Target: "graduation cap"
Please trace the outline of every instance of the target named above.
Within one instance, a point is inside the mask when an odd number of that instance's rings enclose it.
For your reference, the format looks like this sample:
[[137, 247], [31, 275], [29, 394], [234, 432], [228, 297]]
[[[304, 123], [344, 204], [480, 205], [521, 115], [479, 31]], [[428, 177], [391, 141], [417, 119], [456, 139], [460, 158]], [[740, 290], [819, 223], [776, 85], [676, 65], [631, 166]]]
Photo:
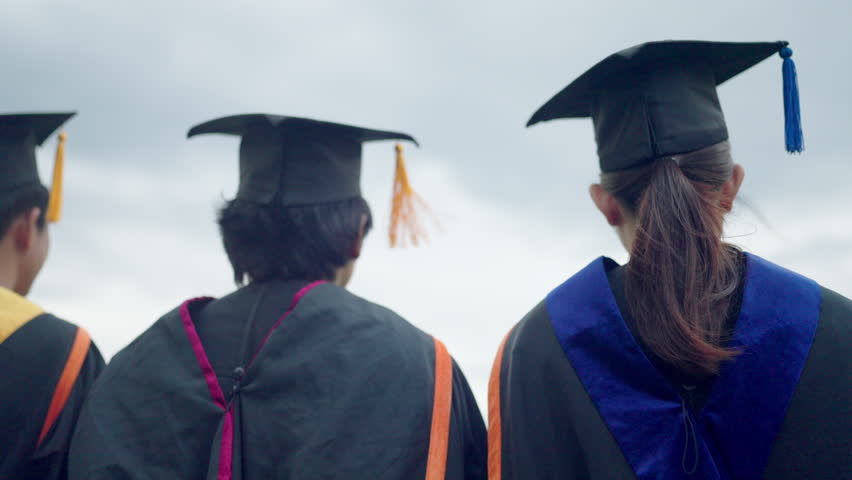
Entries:
[[[236, 198], [261, 204], [276, 202], [285, 207], [329, 203], [361, 196], [360, 180], [363, 142], [390, 140], [408, 141], [418, 145], [413, 137], [404, 133], [370, 129], [298, 117], [263, 114], [247, 114], [224, 117], [199, 124], [189, 129], [188, 138], [201, 134], [216, 133], [240, 136], [239, 161], [240, 180]], [[391, 247], [403, 243], [407, 239], [416, 245], [425, 235], [417, 220], [417, 209], [428, 207], [411, 187], [405, 167], [402, 145], [396, 144], [396, 168], [390, 236]]]
[[[62, 113], [15, 114], [0, 114], [0, 201], [4, 202], [20, 189], [25, 187], [42, 185], [37, 168], [35, 151], [36, 147], [41, 146], [48, 137], [77, 112], [64, 112]], [[46, 215], [48, 221], [55, 223], [60, 219], [62, 201], [62, 182], [64, 162], [64, 147], [65, 135], [61, 132], [58, 143], [49, 203]]]
[[694, 151], [728, 139], [728, 133], [716, 90], [717, 86], [777, 52], [783, 58], [785, 121], [785, 135], [788, 152], [801, 152], [803, 148], [796, 74], [787, 42], [736, 43], [697, 41], [660, 41], [641, 44], [609, 56], [584, 73], [537, 110], [529, 120], [527, 126], [554, 119], [591, 117], [593, 121], [601, 170], [607, 172], [635, 167], [664, 156]]

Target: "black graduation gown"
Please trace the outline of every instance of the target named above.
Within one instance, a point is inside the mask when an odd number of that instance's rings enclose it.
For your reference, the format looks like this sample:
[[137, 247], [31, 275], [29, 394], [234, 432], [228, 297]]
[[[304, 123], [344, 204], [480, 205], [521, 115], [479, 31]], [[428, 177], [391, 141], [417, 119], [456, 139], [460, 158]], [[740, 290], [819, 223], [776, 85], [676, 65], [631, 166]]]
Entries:
[[616, 266], [610, 259], [599, 259], [557, 288], [507, 335], [495, 362], [489, 389], [489, 479], [504, 479], [753, 479], [852, 478], [852, 390], [850, 383], [852, 376], [852, 302], [826, 288], [748, 253], [743, 297], [730, 344], [743, 352], [723, 368], [698, 409], [653, 366], [624, 323], [607, 278], [607, 270]]
[[[71, 479], [228, 478], [334, 479], [339, 478], [424, 479], [431, 438], [436, 365], [436, 341], [389, 310], [359, 298], [336, 285], [278, 282], [248, 286], [220, 300], [196, 299], [165, 315], [112, 360], [86, 403], [72, 445], [70, 467]], [[449, 431], [445, 479], [477, 479], [486, 477], [486, 430], [474, 399], [461, 371], [447, 356], [447, 370], [452, 372], [452, 392], [447, 401]]]
[[0, 479], [32, 480], [55, 480], [67, 478], [67, 456], [73, 430], [87, 392], [104, 365], [103, 359], [85, 331], [52, 315], [44, 313], [21, 297], [4, 290], [0, 310], [0, 330], [5, 330], [8, 336], [0, 334], [0, 431]]

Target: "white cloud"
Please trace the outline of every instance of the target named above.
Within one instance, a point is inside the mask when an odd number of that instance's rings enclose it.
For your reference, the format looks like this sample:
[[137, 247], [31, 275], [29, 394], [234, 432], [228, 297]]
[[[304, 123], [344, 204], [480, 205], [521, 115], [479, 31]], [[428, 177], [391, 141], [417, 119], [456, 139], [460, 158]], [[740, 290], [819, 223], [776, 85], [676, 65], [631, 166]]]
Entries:
[[[587, 198], [586, 187], [597, 175], [591, 124], [585, 120], [555, 122], [526, 131], [522, 126], [535, 108], [582, 71], [610, 52], [653, 38], [701, 38], [725, 40], [791, 40], [800, 74], [807, 152], [798, 158], [783, 155], [779, 60], [772, 58], [720, 88], [737, 160], [747, 167], [746, 193], [768, 220], [769, 227], [745, 211], [731, 218], [729, 231], [751, 250], [808, 275], [847, 296], [852, 295], [852, 232], [850, 228], [852, 137], [848, 136], [852, 67], [836, 49], [852, 42], [847, 24], [852, 4], [830, 0], [788, 1], [655, 2], [601, 1], [577, 5], [559, 0], [535, 2], [470, 1], [393, 2], [388, 0], [285, 2], [155, 1], [145, 2], [9, 0], [0, 16], [0, 61], [5, 67], [0, 102], [1, 111], [80, 109], [80, 115], [69, 123], [65, 221], [53, 229], [52, 254], [32, 296], [58, 314], [85, 325], [109, 357], [178, 301], [200, 294], [224, 295], [233, 285], [213, 220], [216, 205], [235, 190], [237, 141], [217, 137], [185, 141], [185, 131], [194, 123], [222, 114], [252, 111], [300, 115], [413, 132], [424, 146], [408, 153], [413, 182], [442, 218], [446, 231], [422, 250], [388, 251], [384, 238], [392, 163], [389, 145], [367, 147], [364, 186], [378, 220], [352, 285], [354, 291], [393, 308], [424, 329], [442, 338], [461, 363], [482, 403], [491, 359], [504, 332], [554, 286], [598, 255], [626, 256]], [[41, 152], [43, 177], [49, 170], [49, 148]]]

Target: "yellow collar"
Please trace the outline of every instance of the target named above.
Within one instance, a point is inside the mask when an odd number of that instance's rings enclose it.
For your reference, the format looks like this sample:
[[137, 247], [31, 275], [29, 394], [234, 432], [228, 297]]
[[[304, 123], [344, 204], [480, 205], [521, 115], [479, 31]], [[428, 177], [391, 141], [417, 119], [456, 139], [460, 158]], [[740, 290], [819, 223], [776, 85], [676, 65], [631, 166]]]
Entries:
[[27, 322], [44, 312], [41, 308], [14, 292], [0, 286], [0, 344], [4, 341]]

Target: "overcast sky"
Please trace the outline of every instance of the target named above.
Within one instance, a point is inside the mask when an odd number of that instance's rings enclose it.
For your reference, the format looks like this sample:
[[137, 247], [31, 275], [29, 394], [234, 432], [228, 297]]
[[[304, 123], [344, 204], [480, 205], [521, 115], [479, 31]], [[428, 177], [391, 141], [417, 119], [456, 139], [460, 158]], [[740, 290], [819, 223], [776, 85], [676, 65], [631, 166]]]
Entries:
[[[728, 235], [735, 244], [807, 275], [846, 296], [852, 296], [852, 134], [852, 69], [850, 59], [852, 3], [843, 0], [655, 1], [486, 1], [472, 0], [148, 1], [144, 2], [4, 0], [0, 3], [0, 112], [79, 110], [79, 115], [68, 123], [64, 220], [52, 228], [52, 254], [30, 297], [44, 307], [86, 328], [108, 358], [182, 300], [199, 295], [223, 295], [234, 287], [214, 223], [215, 209], [236, 191], [238, 140], [210, 135], [187, 141], [184, 134], [193, 124], [222, 115], [259, 112], [300, 116], [410, 132], [423, 146], [406, 152], [412, 182], [441, 219], [443, 229], [425, 249], [388, 250], [386, 236], [393, 169], [393, 147], [387, 142], [365, 148], [363, 188], [377, 218], [350, 290], [387, 306], [445, 342], [466, 373], [483, 408], [490, 364], [503, 334], [554, 287], [600, 254], [624, 261], [626, 254], [587, 196], [587, 186], [596, 180], [597, 162], [590, 120], [562, 120], [524, 129], [529, 114], [571, 80], [608, 54], [644, 41], [670, 39], [745, 41], [790, 40], [799, 71], [806, 153], [794, 157], [784, 153], [780, 58], [773, 57], [719, 88], [735, 156], [748, 172], [742, 193], [753, 211], [740, 204], [728, 220]], [[49, 183], [55, 141], [53, 137], [39, 153], [42, 178]]]

